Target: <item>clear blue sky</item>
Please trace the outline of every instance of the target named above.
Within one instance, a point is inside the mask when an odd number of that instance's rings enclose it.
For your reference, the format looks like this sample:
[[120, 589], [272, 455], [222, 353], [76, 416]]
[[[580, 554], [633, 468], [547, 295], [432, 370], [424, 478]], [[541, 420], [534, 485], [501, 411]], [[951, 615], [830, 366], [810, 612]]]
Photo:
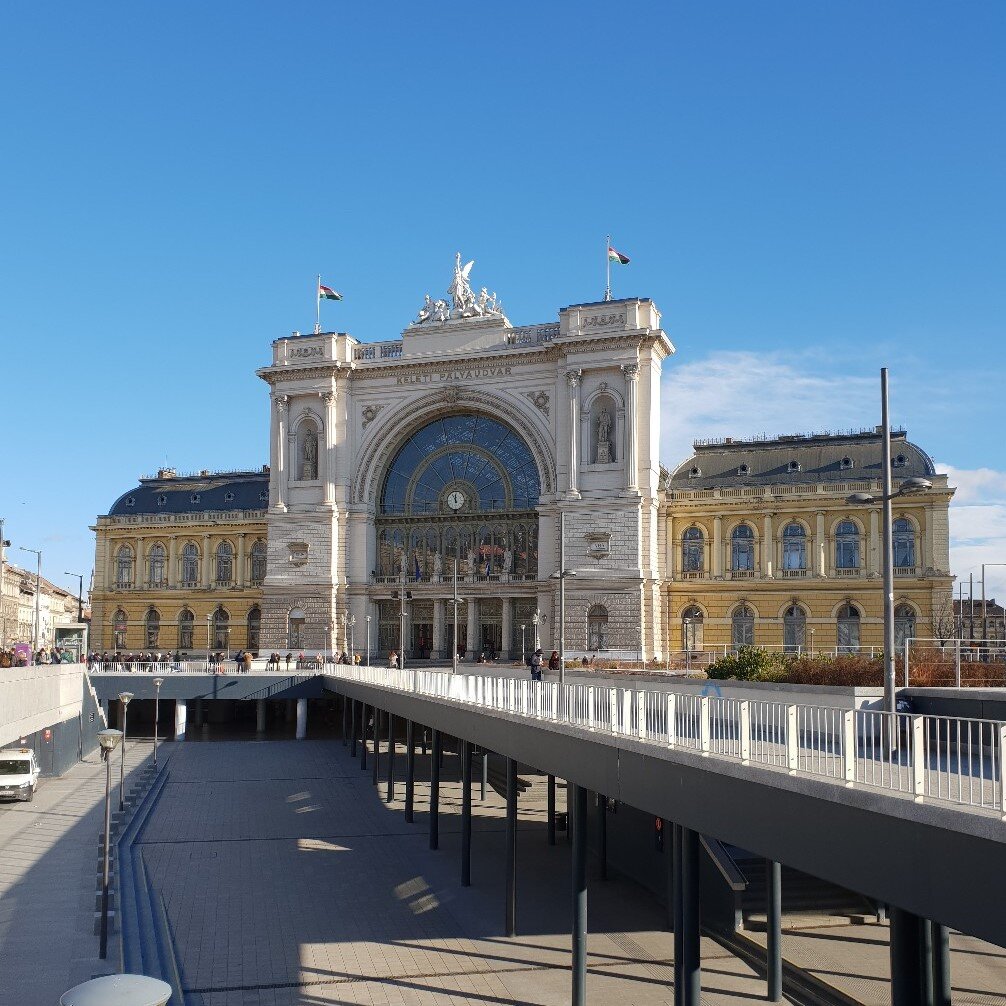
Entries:
[[0, 514], [15, 545], [43, 546], [50, 577], [92, 567], [91, 521], [141, 474], [168, 462], [182, 469], [255, 466], [267, 459], [267, 395], [252, 371], [267, 360], [271, 339], [312, 325], [314, 274], [346, 293], [344, 303], [323, 306], [325, 324], [368, 340], [395, 338], [427, 292], [444, 288], [455, 249], [477, 260], [473, 279], [499, 291], [515, 325], [553, 319], [561, 306], [602, 295], [604, 232], [633, 262], [617, 272], [615, 294], [652, 296], [679, 351], [667, 370], [666, 405], [672, 410], [677, 381], [707, 379], [727, 366], [775, 378], [750, 382], [743, 403], [708, 401], [707, 416], [676, 416], [663, 461], [677, 462], [688, 439], [730, 423], [735, 434], [876, 423], [873, 381], [881, 364], [892, 368], [894, 416], [931, 455], [977, 478], [969, 539], [1006, 547], [1006, 459], [1001, 445], [1006, 211], [1006, 4], [982, 2], [815, 2], [611, 3], [482, 5], [182, 2], [159, 5], [12, 2], [3, 11], [0, 71], [4, 155], [0, 162], [0, 328], [6, 389]]

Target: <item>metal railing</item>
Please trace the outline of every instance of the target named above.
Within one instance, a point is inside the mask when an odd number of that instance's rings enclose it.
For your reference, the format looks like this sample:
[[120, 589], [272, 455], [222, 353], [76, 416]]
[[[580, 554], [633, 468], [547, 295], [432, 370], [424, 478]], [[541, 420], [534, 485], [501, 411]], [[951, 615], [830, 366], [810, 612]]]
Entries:
[[917, 802], [936, 801], [978, 811], [992, 812], [1006, 821], [1006, 792], [1003, 787], [1006, 723], [999, 721], [905, 714], [759, 700], [751, 700], [581, 683], [560, 686], [557, 682], [422, 671], [336, 666], [327, 672], [334, 677], [542, 721], [560, 722], [593, 736], [605, 734], [732, 761], [905, 796]]

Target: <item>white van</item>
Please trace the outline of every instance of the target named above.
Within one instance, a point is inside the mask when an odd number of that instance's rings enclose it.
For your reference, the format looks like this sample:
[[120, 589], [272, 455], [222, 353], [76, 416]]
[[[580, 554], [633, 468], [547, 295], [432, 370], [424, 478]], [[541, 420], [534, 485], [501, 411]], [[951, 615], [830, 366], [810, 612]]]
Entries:
[[30, 801], [34, 798], [40, 772], [33, 750], [26, 748], [11, 750], [0, 750], [0, 798], [12, 798]]

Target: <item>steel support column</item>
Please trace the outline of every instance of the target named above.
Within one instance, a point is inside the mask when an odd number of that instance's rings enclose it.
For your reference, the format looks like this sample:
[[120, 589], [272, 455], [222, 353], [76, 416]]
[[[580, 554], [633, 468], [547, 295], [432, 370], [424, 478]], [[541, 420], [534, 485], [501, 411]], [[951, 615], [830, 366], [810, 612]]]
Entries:
[[597, 796], [598, 818], [598, 848], [600, 879], [604, 881], [608, 880], [607, 873], [607, 796], [598, 792]]
[[767, 997], [770, 1002], [782, 1001], [781, 902], [782, 898], [781, 875], [781, 863], [769, 859], [766, 864], [766, 927], [767, 940], [766, 947]]
[[441, 738], [439, 730], [432, 730], [432, 752], [430, 761], [431, 767], [430, 775], [429, 846], [432, 851], [438, 849], [439, 843], [439, 822], [438, 817], [439, 809], [440, 758]]
[[348, 743], [349, 721], [349, 701], [344, 695], [342, 698], [342, 745], [346, 747]]
[[554, 775], [547, 775], [547, 837], [548, 845], [555, 846], [556, 842], [555, 826], [556, 800], [556, 787]]
[[570, 824], [572, 835], [572, 988], [571, 1003], [575, 1006], [586, 1006], [587, 911], [587, 790], [579, 785], [572, 788], [572, 810]]
[[517, 816], [517, 762], [511, 758], [506, 758], [507, 775], [506, 840], [505, 876], [506, 880], [505, 935], [511, 937], [516, 936], [516, 846]]
[[933, 997], [935, 1006], [951, 1006], [951, 979], [949, 931], [947, 927], [936, 922], [932, 922], [932, 955]]
[[663, 851], [665, 859], [665, 887], [667, 926], [668, 931], [674, 932], [674, 895], [675, 885], [674, 874], [676, 859], [675, 845], [676, 837], [675, 827], [671, 821], [664, 819], [662, 829], [664, 846]]
[[406, 725], [406, 768], [405, 791], [405, 823], [413, 823], [414, 817], [414, 781], [415, 759], [415, 722], [409, 719]]
[[891, 1006], [918, 1006], [923, 1003], [924, 984], [922, 979], [923, 961], [923, 920], [918, 916], [891, 905], [889, 909], [890, 927], [891, 992]]
[[387, 715], [388, 729], [388, 754], [387, 759], [388, 763], [387, 774], [387, 791], [386, 802], [390, 803], [394, 800], [395, 778], [395, 716], [389, 712]]
[[683, 999], [683, 964], [684, 960], [683, 935], [682, 876], [681, 872], [682, 850], [682, 826], [675, 824], [673, 828], [673, 970], [674, 1006], [681, 1006]]
[[[691, 829], [680, 827], [680, 862], [676, 900], [680, 905], [680, 957], [675, 958], [676, 992], [680, 988], [680, 1006], [700, 1006], [701, 986], [699, 881], [700, 848], [699, 834]], [[676, 930], [675, 936], [676, 952], [679, 936]]]
[[373, 762], [372, 769], [374, 786], [377, 787], [380, 777], [381, 724], [382, 716], [382, 711], [375, 706], [373, 718]]
[[357, 708], [358, 704], [357, 700], [349, 700], [350, 720], [350, 753], [351, 757], [355, 758], [357, 751]]
[[363, 702], [361, 716], [361, 741], [360, 764], [361, 770], [366, 770], [367, 764], [367, 744], [368, 722], [368, 706]]
[[471, 750], [471, 742], [462, 739], [460, 743], [462, 802], [461, 827], [461, 886], [466, 887], [471, 886], [471, 848], [472, 826], [471, 811], [472, 807]]
[[480, 801], [484, 803], [486, 799], [486, 792], [488, 768], [488, 753], [483, 750], [481, 755], [480, 780]]

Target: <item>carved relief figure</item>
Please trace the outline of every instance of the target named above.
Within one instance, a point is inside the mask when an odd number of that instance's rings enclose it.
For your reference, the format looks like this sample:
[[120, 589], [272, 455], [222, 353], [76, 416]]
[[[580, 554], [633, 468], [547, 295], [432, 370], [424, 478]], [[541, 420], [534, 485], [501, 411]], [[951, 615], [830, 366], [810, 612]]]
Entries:
[[508, 574], [511, 572], [513, 561], [513, 552], [508, 546], [504, 551], [502, 569], [504, 573]]
[[612, 462], [611, 437], [611, 414], [608, 408], [602, 404], [598, 415], [597, 426], [597, 434], [595, 463], [606, 464]]
[[302, 452], [301, 479], [305, 481], [310, 481], [318, 478], [318, 439], [317, 432], [312, 429], [307, 429], [303, 437]]
[[433, 565], [433, 571], [434, 575], [438, 576], [442, 575], [443, 569], [443, 559], [439, 551], [435, 555]]

